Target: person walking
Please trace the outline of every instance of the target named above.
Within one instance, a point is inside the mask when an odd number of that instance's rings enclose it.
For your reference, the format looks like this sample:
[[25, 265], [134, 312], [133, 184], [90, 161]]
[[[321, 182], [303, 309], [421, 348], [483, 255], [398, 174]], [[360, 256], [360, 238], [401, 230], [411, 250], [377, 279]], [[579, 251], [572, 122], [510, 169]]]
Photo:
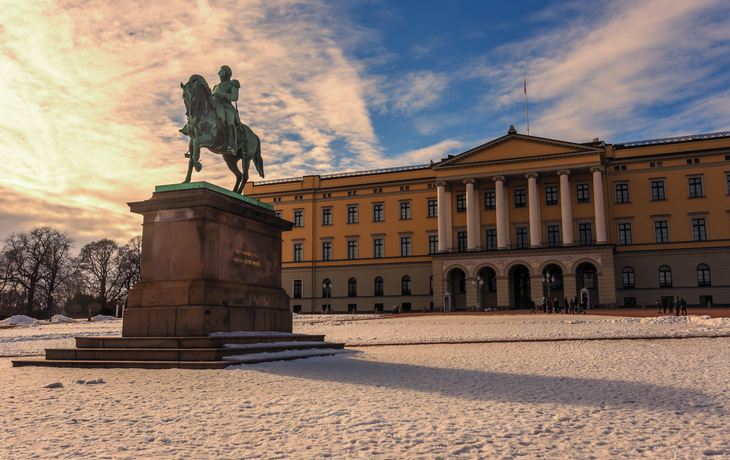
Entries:
[[542, 299], [542, 304], [543, 312], [546, 313], [547, 311], [547, 304], [546, 299], [544, 296]]
[[680, 302], [682, 313], [683, 316], [687, 316], [687, 305], [686, 300], [682, 297], [680, 297]]
[[662, 306], [659, 300], [657, 300], [656, 303], [657, 308], [657, 312], [658, 314], [662, 314]]
[[555, 313], [558, 314], [560, 313], [561, 307], [559, 299], [556, 297], [554, 301], [554, 303]]
[[565, 297], [564, 300], [565, 314], [569, 314], [569, 303], [567, 297]]
[[675, 302], [673, 298], [673, 297], [669, 299], [668, 303], [669, 313], [670, 315], [674, 313]]
[[533, 298], [530, 301], [531, 309], [529, 314], [536, 314], [536, 303]]

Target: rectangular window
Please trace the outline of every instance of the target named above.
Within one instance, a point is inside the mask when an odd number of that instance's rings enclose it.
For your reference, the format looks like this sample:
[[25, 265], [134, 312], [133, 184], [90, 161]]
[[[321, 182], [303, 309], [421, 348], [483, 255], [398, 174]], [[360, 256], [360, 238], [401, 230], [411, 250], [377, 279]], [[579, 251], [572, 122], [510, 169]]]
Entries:
[[437, 200], [428, 200], [428, 217], [438, 217], [438, 204]]
[[700, 295], [699, 298], [699, 302], [701, 307], [707, 307], [708, 303], [712, 303], [713, 302], [712, 297], [711, 295]]
[[496, 193], [493, 191], [487, 191], [489, 192], [485, 192], [484, 207], [485, 210], [496, 210]]
[[514, 198], [515, 202], [514, 207], [517, 208], [523, 208], [527, 207], [526, 196], [526, 190], [522, 189], [518, 189], [514, 191]]
[[409, 237], [401, 237], [401, 255], [402, 257], [406, 257], [411, 256], [411, 238]]
[[529, 247], [527, 227], [516, 227], [516, 248], [525, 248]]
[[589, 184], [577, 184], [577, 203], [590, 203]]
[[629, 191], [627, 183], [623, 183], [619, 184], [615, 184], [616, 203], [629, 203]]
[[373, 257], [376, 258], [383, 258], [384, 256], [384, 240], [382, 239], [374, 239], [373, 242]]
[[619, 237], [619, 244], [622, 245], [632, 244], [632, 232], [630, 223], [618, 223]]
[[558, 205], [558, 187], [556, 186], [547, 186], [545, 190], [546, 190], [546, 204], [547, 206], [551, 206]]
[[456, 212], [466, 212], [466, 195], [464, 194], [460, 194], [456, 195]]
[[592, 245], [592, 238], [591, 223], [579, 223], [579, 241], [580, 245]]
[[401, 202], [400, 205], [400, 219], [403, 220], [411, 219], [411, 203], [409, 202]]
[[384, 205], [382, 204], [374, 204], [373, 207], [373, 221], [376, 222], [380, 222], [384, 221]]
[[282, 211], [276, 211], [276, 217], [281, 219], [282, 217]]
[[322, 211], [322, 225], [332, 225], [332, 209], [330, 208], [323, 208]]
[[295, 262], [301, 262], [303, 259], [303, 244], [301, 243], [295, 243], [294, 245], [293, 260]]
[[302, 298], [302, 280], [293, 280], [293, 298]]
[[438, 236], [429, 236], [429, 254], [434, 254], [438, 252]]
[[548, 241], [548, 247], [556, 247], [561, 246], [560, 233], [558, 225], [547, 225]]
[[693, 241], [706, 241], [707, 239], [706, 222], [704, 218], [700, 218], [698, 219], [692, 219]]
[[349, 259], [357, 259], [358, 256], [357, 251], [357, 241], [352, 240], [347, 242], [347, 246], [348, 250], [347, 257]]
[[332, 260], [332, 243], [330, 242], [323, 242], [322, 245], [322, 260], [324, 261], [328, 261]]
[[655, 243], [669, 243], [668, 226], [668, 221], [654, 221], [655, 237]]
[[496, 229], [490, 229], [486, 230], [486, 238], [487, 250], [496, 250], [497, 248], [497, 233]]
[[461, 252], [466, 252], [468, 248], [468, 239], [467, 232], [465, 231], [461, 231], [457, 233], [457, 237], [458, 251]]
[[666, 200], [664, 180], [651, 181], [651, 189], [652, 201]]
[[689, 177], [688, 180], [689, 194], [689, 198], [702, 197], [704, 196], [703, 192], [702, 181], [702, 177]]
[[302, 210], [295, 210], [294, 213], [294, 227], [304, 227], [303, 216], [304, 211]]
[[358, 210], [357, 206], [348, 206], [347, 215], [348, 216], [347, 221], [348, 224], [357, 223], [358, 221]]

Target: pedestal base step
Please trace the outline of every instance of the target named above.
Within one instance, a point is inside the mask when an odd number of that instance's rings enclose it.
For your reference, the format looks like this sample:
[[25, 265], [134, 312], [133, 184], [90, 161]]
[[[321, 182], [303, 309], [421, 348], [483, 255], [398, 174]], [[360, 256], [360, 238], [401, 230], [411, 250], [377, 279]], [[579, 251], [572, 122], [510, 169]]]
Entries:
[[346, 352], [342, 343], [324, 342], [324, 336], [318, 336], [295, 334], [269, 334], [262, 335], [253, 334], [205, 337], [143, 338], [102, 338], [76, 337], [77, 348], [67, 349], [46, 349], [46, 360], [13, 360], [13, 367], [30, 366], [53, 367], [106, 368], [136, 368], [159, 369], [177, 368], [186, 369], [219, 369], [238, 364], [248, 364], [305, 358], [313, 356], [325, 356]]

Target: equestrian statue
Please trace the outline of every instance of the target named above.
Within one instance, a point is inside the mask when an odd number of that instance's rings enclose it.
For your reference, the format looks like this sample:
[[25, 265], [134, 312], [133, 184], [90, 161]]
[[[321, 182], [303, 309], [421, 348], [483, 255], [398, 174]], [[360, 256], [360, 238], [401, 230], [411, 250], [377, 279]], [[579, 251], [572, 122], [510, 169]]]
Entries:
[[[238, 100], [240, 84], [237, 80], [231, 80], [232, 72], [229, 66], [222, 66], [218, 74], [221, 82], [211, 91], [205, 79], [199, 75], [192, 75], [187, 84], [181, 83], [186, 110], [187, 124], [179, 131], [190, 137], [189, 150], [185, 156], [189, 158], [188, 169], [184, 183], [190, 183], [193, 167], [198, 173], [202, 168], [200, 161], [200, 150], [203, 146], [215, 154], [221, 154], [229, 169], [235, 174], [236, 180], [233, 192], [241, 194], [249, 177], [249, 166], [252, 159], [259, 175], [264, 178], [264, 170], [259, 137], [246, 125], [241, 123], [237, 110], [232, 103]], [[238, 160], [242, 160], [243, 172], [238, 169]]]

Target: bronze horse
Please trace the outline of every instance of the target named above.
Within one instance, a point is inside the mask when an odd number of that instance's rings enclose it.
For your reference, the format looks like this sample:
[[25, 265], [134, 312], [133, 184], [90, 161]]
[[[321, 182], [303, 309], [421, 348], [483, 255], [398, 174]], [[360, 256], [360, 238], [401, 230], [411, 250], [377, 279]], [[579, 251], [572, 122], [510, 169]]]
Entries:
[[[190, 137], [188, 154], [189, 160], [187, 175], [184, 183], [190, 183], [193, 167], [198, 172], [203, 168], [199, 160], [201, 147], [208, 148], [211, 152], [222, 155], [226, 164], [236, 177], [236, 183], [232, 190], [236, 193], [242, 194], [245, 185], [249, 178], [249, 166], [252, 159], [259, 175], [264, 178], [264, 167], [262, 158], [259, 138], [247, 125], [238, 124], [237, 147], [235, 155], [230, 154], [227, 149], [226, 140], [226, 128], [222, 121], [217, 117], [211, 91], [205, 79], [199, 75], [192, 75], [187, 84], [181, 83], [187, 118], [187, 133]], [[243, 172], [238, 169], [238, 160], [242, 160]]]

